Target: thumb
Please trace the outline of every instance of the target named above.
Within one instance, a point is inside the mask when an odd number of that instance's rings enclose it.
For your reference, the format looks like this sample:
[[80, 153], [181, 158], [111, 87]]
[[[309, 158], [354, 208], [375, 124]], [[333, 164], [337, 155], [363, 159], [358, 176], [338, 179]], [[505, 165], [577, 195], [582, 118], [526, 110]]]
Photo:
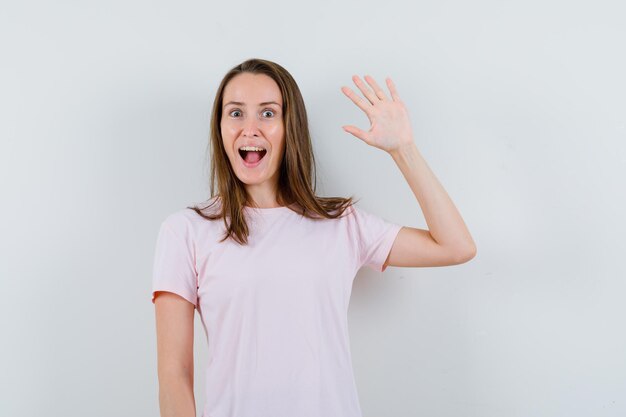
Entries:
[[350, 125], [345, 125], [347, 126], [342, 126], [343, 130], [351, 134], [364, 141], [366, 141], [366, 139], [367, 133], [364, 131], [354, 126]]

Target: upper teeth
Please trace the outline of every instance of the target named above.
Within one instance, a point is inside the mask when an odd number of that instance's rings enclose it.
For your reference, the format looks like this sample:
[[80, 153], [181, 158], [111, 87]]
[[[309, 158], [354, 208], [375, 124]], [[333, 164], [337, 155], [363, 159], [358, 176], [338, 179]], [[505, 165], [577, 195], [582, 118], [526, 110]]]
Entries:
[[251, 146], [244, 146], [238, 149], [248, 151], [261, 151], [265, 150], [264, 148]]

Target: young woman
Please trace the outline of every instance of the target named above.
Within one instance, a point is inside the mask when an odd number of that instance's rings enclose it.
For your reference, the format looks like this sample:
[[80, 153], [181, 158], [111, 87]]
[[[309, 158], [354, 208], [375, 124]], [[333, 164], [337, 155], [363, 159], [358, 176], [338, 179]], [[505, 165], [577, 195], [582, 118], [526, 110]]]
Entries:
[[353, 79], [365, 99], [343, 86], [342, 92], [367, 114], [372, 126], [368, 132], [349, 125], [343, 129], [369, 145], [388, 153], [394, 159], [417, 199], [430, 229], [426, 230], [400, 226], [357, 207], [352, 198], [320, 197], [315, 194], [315, 164], [304, 102], [296, 82], [284, 68], [270, 60], [250, 59], [231, 69], [222, 80], [215, 97], [211, 122], [211, 197], [206, 207], [187, 207], [170, 214], [161, 224], [155, 252], [152, 300], [155, 304], [160, 408], [162, 416], [195, 416], [193, 340], [194, 308], [198, 310], [208, 341], [206, 396], [202, 417], [361, 417], [361, 412], [352, 368], [347, 322], [347, 311], [354, 277], [364, 264], [382, 273], [388, 265], [403, 267], [440, 266], [464, 263], [476, 255], [475, 245], [457, 209], [422, 158], [413, 139], [407, 112], [391, 79], [386, 79], [390, 98], [371, 77]]

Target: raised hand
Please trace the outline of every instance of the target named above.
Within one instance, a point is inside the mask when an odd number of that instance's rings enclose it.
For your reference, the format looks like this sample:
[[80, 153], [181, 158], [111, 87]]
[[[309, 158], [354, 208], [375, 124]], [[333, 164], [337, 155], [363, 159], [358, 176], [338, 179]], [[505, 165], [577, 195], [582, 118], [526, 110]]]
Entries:
[[342, 92], [364, 111], [371, 124], [369, 131], [364, 131], [352, 125], [342, 126], [344, 130], [362, 140], [368, 144], [388, 152], [392, 152], [399, 149], [403, 146], [413, 143], [413, 137], [407, 110], [404, 104], [400, 99], [394, 84], [390, 77], [385, 79], [391, 95], [390, 100], [385, 93], [371, 76], [366, 75], [365, 79], [372, 88], [367, 87], [358, 76], [355, 75], [351, 78], [367, 99], [363, 99], [348, 87], [341, 87]]

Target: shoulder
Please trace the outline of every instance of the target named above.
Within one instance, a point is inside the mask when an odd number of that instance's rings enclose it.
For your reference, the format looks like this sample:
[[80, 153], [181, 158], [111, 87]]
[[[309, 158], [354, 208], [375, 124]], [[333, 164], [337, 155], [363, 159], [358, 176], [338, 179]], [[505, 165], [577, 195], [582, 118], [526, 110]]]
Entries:
[[342, 218], [345, 218], [347, 222], [352, 223], [359, 223], [364, 218], [371, 216], [370, 212], [360, 207], [355, 203], [354, 203], [347, 207], [342, 216]]
[[182, 237], [195, 235], [199, 228], [208, 227], [212, 224], [212, 222], [198, 214], [195, 210], [185, 207], [170, 213], [161, 221], [161, 228], [165, 228], [174, 233]]
[[180, 209], [170, 213], [161, 221], [160, 229], [168, 233], [173, 233], [181, 237], [189, 234], [191, 230], [189, 218], [187, 211], [192, 211], [185, 208], [184, 209]]
[[374, 234], [378, 234], [382, 231], [399, 226], [394, 222], [390, 221], [386, 217], [376, 214], [368, 209], [364, 209], [354, 204], [346, 211], [348, 212], [347, 221], [351, 226], [359, 231], [359, 233]]
[[198, 216], [193, 209], [186, 208], [182, 208], [170, 213], [162, 220], [162, 224], [175, 228], [179, 227], [182, 225], [192, 222], [194, 216]]

